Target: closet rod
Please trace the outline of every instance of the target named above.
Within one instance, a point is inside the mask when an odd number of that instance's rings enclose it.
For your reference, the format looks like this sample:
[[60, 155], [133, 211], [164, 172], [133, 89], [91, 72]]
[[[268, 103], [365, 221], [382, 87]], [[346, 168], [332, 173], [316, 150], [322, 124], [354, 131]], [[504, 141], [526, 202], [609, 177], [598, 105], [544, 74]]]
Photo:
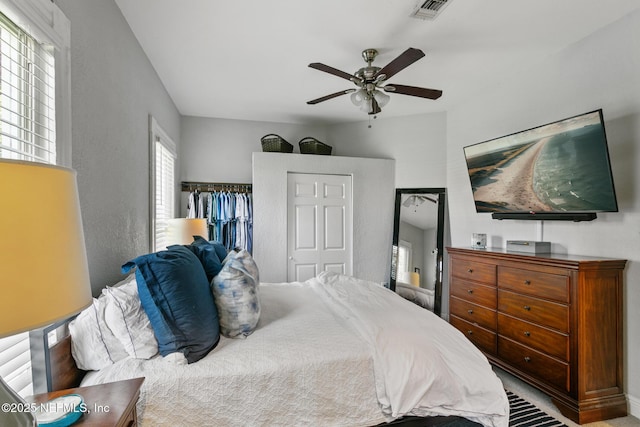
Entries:
[[228, 191], [246, 193], [252, 193], [252, 184], [242, 183], [202, 182], [184, 182], [184, 180], [181, 184], [181, 192], [189, 192], [197, 190], [205, 192], [218, 191]]

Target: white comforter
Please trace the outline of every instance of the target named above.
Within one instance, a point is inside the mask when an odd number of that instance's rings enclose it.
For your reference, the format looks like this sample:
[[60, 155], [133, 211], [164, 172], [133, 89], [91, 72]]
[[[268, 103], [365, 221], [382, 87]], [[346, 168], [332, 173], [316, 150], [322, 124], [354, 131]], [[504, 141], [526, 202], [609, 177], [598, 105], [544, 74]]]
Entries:
[[363, 338], [373, 353], [378, 400], [384, 413], [396, 417], [407, 415], [429, 416], [434, 415], [459, 415], [487, 426], [508, 426], [509, 404], [501, 382], [493, 372], [485, 356], [460, 333], [450, 325], [431, 312], [395, 296], [393, 292], [374, 283], [329, 273], [323, 273], [309, 282], [345, 322]]
[[87, 376], [86, 385], [142, 376], [146, 377], [138, 406], [139, 424], [143, 426], [309, 426], [372, 426], [406, 414], [425, 415], [460, 415], [489, 426], [508, 426], [508, 402], [501, 384], [480, 352], [452, 327], [436, 316], [376, 284], [333, 274], [324, 273], [304, 283], [260, 284], [262, 314], [257, 330], [245, 340], [222, 338], [217, 347], [203, 359], [190, 365], [175, 365], [159, 357], [151, 360], [127, 359]]

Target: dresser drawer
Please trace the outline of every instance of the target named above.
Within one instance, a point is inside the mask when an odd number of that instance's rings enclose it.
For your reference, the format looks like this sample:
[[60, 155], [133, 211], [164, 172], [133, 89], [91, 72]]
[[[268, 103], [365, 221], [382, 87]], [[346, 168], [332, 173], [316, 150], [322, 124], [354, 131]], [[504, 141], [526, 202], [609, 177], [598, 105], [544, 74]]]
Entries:
[[498, 287], [511, 289], [517, 292], [536, 296], [540, 298], [549, 299], [564, 302], [569, 302], [569, 277], [564, 275], [547, 273], [515, 268], [499, 266], [498, 271]]
[[527, 346], [538, 350], [562, 360], [569, 361], [569, 339], [568, 335], [557, 332], [499, 313], [498, 316], [498, 334], [511, 339]]
[[494, 355], [496, 354], [496, 334], [490, 331], [468, 322], [453, 315], [451, 315], [450, 322], [455, 328], [459, 330], [475, 345], [481, 350], [487, 353]]
[[550, 384], [561, 390], [568, 392], [570, 391], [569, 378], [570, 371], [569, 364], [558, 360], [544, 354], [526, 346], [522, 345], [503, 337], [498, 336], [498, 357], [518, 369], [542, 380], [546, 383]]
[[495, 331], [496, 329], [497, 316], [496, 311], [483, 307], [455, 297], [450, 297], [450, 310], [451, 314], [455, 315], [472, 323], [476, 323], [480, 326]]
[[498, 311], [515, 317], [560, 331], [560, 332], [569, 333], [569, 306], [535, 298], [503, 290], [498, 290]]
[[494, 309], [497, 307], [497, 288], [483, 285], [473, 282], [461, 279], [456, 279], [451, 282], [451, 294], [458, 297], [483, 306]]
[[472, 280], [494, 286], [496, 281], [496, 265], [477, 262], [462, 258], [456, 258], [451, 260], [451, 272], [452, 276], [468, 280]]

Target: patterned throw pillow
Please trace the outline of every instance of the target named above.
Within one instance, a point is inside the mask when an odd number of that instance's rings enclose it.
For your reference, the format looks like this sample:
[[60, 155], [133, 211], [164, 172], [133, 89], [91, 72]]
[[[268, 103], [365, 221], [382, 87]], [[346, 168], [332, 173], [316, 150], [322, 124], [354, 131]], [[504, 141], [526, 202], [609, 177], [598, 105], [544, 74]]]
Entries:
[[224, 260], [222, 269], [219, 274], [214, 277], [211, 286], [218, 312], [221, 334], [230, 338], [246, 338], [255, 330], [260, 316], [260, 304], [258, 296], [259, 274], [257, 266], [255, 262], [248, 251], [242, 250], [238, 252], [231, 251]]

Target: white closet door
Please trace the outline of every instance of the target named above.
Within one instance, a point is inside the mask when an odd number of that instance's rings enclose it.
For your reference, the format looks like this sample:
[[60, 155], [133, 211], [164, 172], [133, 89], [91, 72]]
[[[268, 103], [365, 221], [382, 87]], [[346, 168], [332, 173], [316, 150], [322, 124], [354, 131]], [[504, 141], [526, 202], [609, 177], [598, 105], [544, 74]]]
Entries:
[[352, 197], [352, 178], [348, 175], [328, 175], [288, 173], [288, 195], [287, 199], [288, 209], [288, 281], [303, 281], [315, 276], [322, 271], [332, 271], [348, 275], [352, 275], [352, 242], [353, 238]]

